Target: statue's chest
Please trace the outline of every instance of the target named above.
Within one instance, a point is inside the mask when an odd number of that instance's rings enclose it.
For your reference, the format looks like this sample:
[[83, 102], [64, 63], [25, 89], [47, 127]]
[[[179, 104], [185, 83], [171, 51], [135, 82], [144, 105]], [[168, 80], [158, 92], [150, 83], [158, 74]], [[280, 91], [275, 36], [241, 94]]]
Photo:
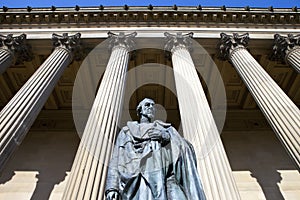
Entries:
[[139, 138], [144, 139], [148, 139], [149, 137], [149, 133], [152, 129], [153, 130], [154, 127], [153, 123], [147, 123], [145, 124], [139, 124], [137, 134], [136, 134]]

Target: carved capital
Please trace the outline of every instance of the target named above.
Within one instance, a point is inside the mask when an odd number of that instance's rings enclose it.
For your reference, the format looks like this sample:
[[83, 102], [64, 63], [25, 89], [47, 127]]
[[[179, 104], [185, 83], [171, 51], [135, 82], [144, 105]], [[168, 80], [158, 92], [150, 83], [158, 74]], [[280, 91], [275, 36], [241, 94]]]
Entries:
[[300, 46], [300, 34], [296, 35], [290, 34], [287, 35], [287, 37], [279, 34], [275, 34], [274, 37], [273, 52], [273, 56], [272, 54], [271, 59], [278, 60], [276, 59], [280, 59], [284, 60], [287, 54], [292, 50]]
[[26, 35], [24, 34], [19, 35], [14, 37], [13, 34], [9, 34], [6, 36], [0, 34], [0, 47], [6, 49], [7, 49], [13, 52], [15, 51], [15, 49], [24, 44], [24, 43], [26, 39]]
[[0, 47], [9, 51], [15, 56], [15, 63], [18, 64], [23, 62], [24, 61], [29, 61], [31, 60], [33, 56], [32, 57], [31, 47], [27, 44], [26, 43], [26, 34], [22, 34], [18, 36], [13, 36], [13, 34], [8, 34], [7, 36], [1, 35], [0, 36]]
[[63, 35], [59, 35], [55, 33], [52, 34], [52, 38], [53, 46], [56, 48], [63, 48], [68, 50], [72, 52], [72, 56], [73, 55], [75, 60], [81, 60], [83, 56], [82, 57], [82, 53], [83, 53], [81, 48], [80, 41], [81, 34], [79, 33], [77, 33], [74, 35], [69, 36], [68, 33], [63, 33]]
[[125, 35], [125, 33], [121, 32], [119, 34], [111, 33], [113, 32], [108, 32], [108, 37], [110, 41], [109, 42], [109, 49], [112, 49], [116, 47], [123, 47], [127, 49], [129, 51], [133, 49], [134, 49], [135, 45], [134, 37], [138, 34], [135, 32]]
[[68, 33], [63, 33], [63, 35], [59, 35], [55, 33], [53, 33], [52, 36], [53, 46], [56, 47], [60, 47], [65, 48], [71, 51], [75, 50], [80, 44], [80, 40], [81, 34], [79, 33], [77, 33], [74, 35], [69, 36]]
[[176, 48], [177, 47], [183, 47], [189, 50], [191, 50], [192, 46], [192, 41], [193, 33], [191, 32], [183, 35], [181, 32], [179, 32], [175, 34], [171, 34], [167, 32], [164, 33], [164, 34], [166, 38], [166, 43], [164, 49], [167, 51], [173, 52]]
[[230, 61], [230, 56], [233, 50], [240, 48], [247, 48], [249, 40], [249, 33], [247, 33], [240, 35], [237, 33], [233, 33], [232, 35], [224, 34], [226, 33], [221, 33], [220, 35], [221, 37], [220, 41], [218, 45], [219, 51], [219, 55], [218, 57], [223, 60], [227, 60], [228, 58]]

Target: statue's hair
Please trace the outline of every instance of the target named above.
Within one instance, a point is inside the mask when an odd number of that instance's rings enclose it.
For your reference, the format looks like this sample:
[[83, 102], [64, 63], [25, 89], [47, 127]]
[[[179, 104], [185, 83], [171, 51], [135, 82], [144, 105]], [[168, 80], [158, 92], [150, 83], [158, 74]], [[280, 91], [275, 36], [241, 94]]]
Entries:
[[136, 109], [137, 112], [137, 116], [140, 116], [141, 111], [142, 107], [142, 104], [143, 106], [145, 102], [149, 100], [154, 102], [155, 103], [153, 99], [148, 98], [144, 98], [138, 105]]

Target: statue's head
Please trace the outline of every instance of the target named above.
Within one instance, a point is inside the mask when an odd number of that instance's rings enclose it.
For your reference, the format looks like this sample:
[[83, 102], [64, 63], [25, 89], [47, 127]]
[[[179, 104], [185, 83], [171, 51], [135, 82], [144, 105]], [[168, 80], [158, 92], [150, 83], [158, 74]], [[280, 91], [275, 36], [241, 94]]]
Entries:
[[149, 119], [149, 121], [153, 120], [155, 115], [155, 106], [154, 108], [155, 103], [152, 99], [146, 98], [142, 100], [138, 105], [136, 109], [137, 110], [137, 114], [140, 118], [144, 116], [145, 117]]

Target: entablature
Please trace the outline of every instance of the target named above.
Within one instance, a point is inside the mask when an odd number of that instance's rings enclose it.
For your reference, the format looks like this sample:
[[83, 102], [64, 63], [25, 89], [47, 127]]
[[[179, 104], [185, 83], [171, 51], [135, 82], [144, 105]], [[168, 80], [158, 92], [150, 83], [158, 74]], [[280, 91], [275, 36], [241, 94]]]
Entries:
[[10, 8], [4, 7], [0, 11], [0, 21], [3, 28], [13, 24], [15, 27], [27, 25], [33, 25], [38, 26], [42, 25], [53, 26], [59, 26], [59, 24], [67, 24], [83, 26], [87, 24], [92, 25], [111, 26], [115, 25], [124, 26], [140, 25], [155, 26], [163, 26], [190, 25], [195, 27], [212, 25], [216, 26], [216, 23], [222, 25], [240, 24], [251, 25], [256, 25], [263, 24], [268, 26], [281, 25], [299, 25], [300, 21], [300, 16], [296, 7], [292, 8], [252, 8], [248, 7], [242, 8], [224, 7], [226, 6], [218, 7], [184, 6], [178, 6], [172, 6], [118, 6], [114, 6], [82, 7], [76, 6], [72, 8], [57, 8], [53, 6], [48, 8]]

